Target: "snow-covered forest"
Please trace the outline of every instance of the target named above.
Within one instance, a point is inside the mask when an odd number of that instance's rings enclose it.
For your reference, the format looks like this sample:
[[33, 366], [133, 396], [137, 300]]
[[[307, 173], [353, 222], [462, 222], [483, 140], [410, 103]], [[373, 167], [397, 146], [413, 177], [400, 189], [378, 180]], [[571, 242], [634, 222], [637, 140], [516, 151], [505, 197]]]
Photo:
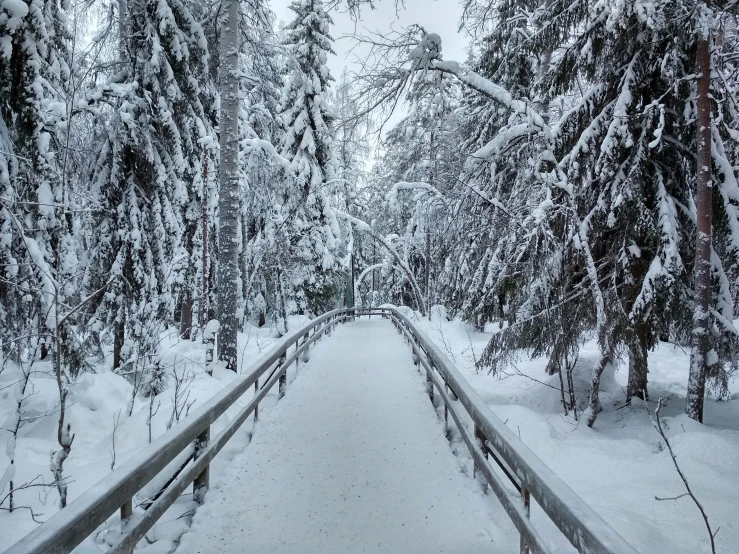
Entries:
[[[369, 30], [361, 25], [363, 14], [390, 0], [292, 0], [289, 21], [278, 22], [267, 0], [0, 0], [0, 550], [8, 547], [209, 399], [289, 332], [336, 307], [403, 305], [508, 424], [586, 500], [608, 506], [633, 524], [638, 545], [664, 544], [666, 552], [732, 551], [739, 542], [739, 379], [739, 1], [730, 0], [463, 0], [459, 28], [469, 45], [466, 59], [447, 59], [442, 35], [420, 25]], [[166, 542], [157, 552], [173, 551], [186, 521], [175, 517], [149, 543]], [[351, 42], [353, 60], [340, 75], [327, 67], [338, 39]], [[337, 29], [333, 13], [349, 14], [359, 25]], [[684, 481], [696, 490], [686, 499]]]

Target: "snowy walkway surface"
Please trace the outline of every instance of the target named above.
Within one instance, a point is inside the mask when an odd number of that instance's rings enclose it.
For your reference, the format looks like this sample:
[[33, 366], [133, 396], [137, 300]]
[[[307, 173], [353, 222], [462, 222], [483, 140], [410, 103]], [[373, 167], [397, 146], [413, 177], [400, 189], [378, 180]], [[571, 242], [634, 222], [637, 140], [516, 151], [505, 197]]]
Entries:
[[251, 444], [232, 462], [227, 475], [210, 477], [221, 484], [209, 491], [205, 505], [197, 511], [191, 529], [183, 537], [176, 554], [245, 553], [356, 553], [360, 552], [435, 553], [473, 553], [511, 550], [511, 537], [493, 524], [489, 504], [476, 482], [464, 475], [445, 438], [443, 428], [425, 392], [424, 379], [414, 368], [409, 349], [388, 321], [372, 319], [340, 325], [333, 335], [321, 340], [289, 388], [284, 399], [260, 420]]

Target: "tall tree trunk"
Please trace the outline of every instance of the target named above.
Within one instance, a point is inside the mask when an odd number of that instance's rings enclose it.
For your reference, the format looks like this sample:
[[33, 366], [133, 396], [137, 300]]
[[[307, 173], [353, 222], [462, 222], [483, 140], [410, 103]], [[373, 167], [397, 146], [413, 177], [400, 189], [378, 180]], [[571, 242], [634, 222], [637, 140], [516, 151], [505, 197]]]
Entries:
[[236, 371], [237, 363], [237, 339], [238, 323], [236, 314], [238, 298], [238, 236], [239, 214], [238, 120], [239, 109], [238, 50], [238, 26], [239, 4], [238, 0], [223, 0], [224, 5], [220, 49], [220, 88], [221, 92], [220, 131], [220, 170], [218, 276], [218, 308], [220, 325], [218, 345], [218, 358], [225, 362], [227, 368]]
[[[709, 353], [711, 346], [709, 327], [709, 310], [711, 294], [712, 199], [711, 188], [712, 169], [711, 144], [710, 66], [710, 18], [701, 16], [700, 21], [706, 23], [706, 28], [701, 29], [697, 49], [697, 70], [698, 74], [696, 103], [697, 111], [696, 133], [697, 143], [696, 217], [697, 221], [696, 249], [694, 275], [694, 309], [690, 368], [686, 404], [686, 412], [689, 417], [702, 423], [706, 376], [709, 364]], [[705, 0], [705, 10], [710, 10], [710, 0]]]
[[128, 27], [129, 19], [128, 8], [128, 0], [118, 0], [118, 7], [119, 11], [118, 18], [118, 22], [120, 59], [125, 62], [128, 58], [128, 42], [129, 36]]
[[613, 352], [611, 351], [601, 357], [598, 366], [594, 367], [591, 383], [591, 390], [589, 402], [589, 405], [586, 412], [586, 422], [589, 427], [593, 427], [598, 414], [601, 410], [601, 404], [599, 400], [599, 389], [602, 375], [607, 366], [613, 362]]
[[[379, 280], [377, 274], [373, 270], [372, 277], [372, 299], [370, 305], [374, 308], [375, 294], [378, 287], [378, 282]], [[376, 244], [377, 243], [373, 242], [373, 256], [372, 261], [373, 265], [377, 263], [377, 249]]]
[[208, 180], [207, 176], [208, 170], [208, 160], [207, 151], [204, 151], [203, 180], [201, 202], [202, 247], [202, 294], [200, 302], [199, 321], [201, 331], [205, 330], [209, 317], [209, 298], [210, 292], [209, 280], [208, 239], [208, 205], [209, 201], [208, 190]]
[[114, 335], [113, 358], [113, 370], [120, 368], [122, 351], [125, 339], [125, 321], [121, 321], [114, 324]]
[[427, 217], [426, 231], [425, 262], [424, 284], [426, 296], [427, 309], [429, 320], [431, 319], [431, 305], [430, 282], [431, 249], [431, 235], [429, 222]]
[[[429, 208], [427, 203], [426, 208], [426, 233], [424, 279], [424, 285], [426, 297], [426, 308], [429, 320], [431, 320], [431, 306], [430, 283], [431, 247], [430, 221], [429, 214]], [[429, 177], [429, 183], [432, 187], [436, 186], [435, 181], [435, 177], [437, 173], [437, 159], [435, 145], [436, 129], [431, 129], [429, 155], [431, 159], [431, 169]]]
[[181, 338], [185, 340], [189, 340], [191, 335], [192, 321], [193, 317], [192, 306], [192, 299], [188, 290], [183, 295], [181, 305], [180, 327], [179, 332]]
[[286, 308], [286, 300], [284, 288], [282, 267], [280, 263], [278, 263], [277, 270], [277, 283], [279, 296], [280, 310], [283, 320], [284, 330], [285, 336], [288, 332], [288, 326]]
[[[540, 83], [549, 70], [551, 65], [552, 50], [547, 50], [542, 53], [539, 63], [537, 79]], [[549, 123], [550, 117], [549, 111], [550, 107], [549, 99], [541, 98], [535, 103], [535, 108], [539, 113], [546, 123]], [[546, 12], [551, 6], [552, 0], [544, 0], [543, 8]]]
[[647, 325], [643, 323], [639, 323], [635, 325], [636, 336], [637, 340], [630, 348], [629, 363], [629, 368], [626, 397], [627, 403], [635, 396], [644, 400], [648, 399], [647, 381], [648, 367], [648, 351], [647, 347], [649, 330]]

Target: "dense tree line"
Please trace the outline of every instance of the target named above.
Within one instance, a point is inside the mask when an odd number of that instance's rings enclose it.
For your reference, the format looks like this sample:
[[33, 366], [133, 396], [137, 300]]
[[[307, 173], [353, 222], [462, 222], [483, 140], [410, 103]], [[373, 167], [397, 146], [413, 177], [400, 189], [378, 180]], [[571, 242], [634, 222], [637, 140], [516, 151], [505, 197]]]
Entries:
[[[737, 182], [737, 11], [732, 2], [611, 0], [467, 0], [462, 23], [472, 38], [467, 63], [444, 60], [441, 37], [417, 26], [395, 34], [365, 37], [371, 52], [359, 75], [343, 75], [336, 84], [326, 65], [332, 50], [331, 18], [322, 0], [296, 0], [291, 6], [295, 18], [279, 33], [266, 1], [121, 0], [86, 3], [52, 0], [1, 0], [0, 5], [0, 370], [19, 372], [14, 398], [21, 409], [34, 363], [51, 357], [60, 395], [59, 446], [53, 469], [64, 504], [63, 465], [74, 437], [63, 417], [67, 386], [101, 359], [145, 396], [162, 388], [160, 333], [176, 324], [183, 340], [203, 338], [208, 321], [220, 321], [219, 357], [229, 369], [237, 368], [237, 333], [248, 324], [268, 325], [285, 334], [290, 314], [317, 314], [344, 303], [353, 272], [362, 302], [406, 304], [427, 315], [437, 303], [480, 328], [494, 321], [499, 327], [477, 364], [496, 373], [522, 355], [546, 356], [548, 373], [570, 374], [584, 339], [594, 333], [601, 353], [594, 363], [587, 423], [592, 426], [599, 410], [598, 389], [603, 369], [628, 358], [627, 398], [648, 396], [648, 353], [661, 339], [692, 345], [687, 414], [701, 421], [705, 388], [722, 398], [739, 354], [735, 317], [739, 286], [739, 186]], [[405, 117], [391, 128], [382, 123], [402, 101]], [[17, 418], [3, 427], [15, 437], [23, 422]], [[377, 149], [369, 140], [382, 135]]]
[[274, 15], [265, 1], [126, 0], [79, 3], [55, 0], [4, 0], [0, 5], [0, 372], [17, 375], [12, 395], [18, 410], [1, 428], [14, 437], [7, 449], [10, 465], [0, 478], [0, 490], [13, 490], [14, 439], [23, 425], [23, 405], [33, 392], [29, 380], [38, 362], [49, 361], [59, 389], [58, 450], [51, 462], [62, 508], [67, 503], [63, 467], [75, 436], [65, 416], [67, 391], [79, 374], [104, 364], [134, 385], [129, 412], [137, 394], [154, 397], [163, 388], [161, 333], [177, 325], [182, 340], [208, 338], [204, 330], [211, 319], [220, 321], [219, 356], [228, 369], [237, 369], [237, 334], [246, 324], [273, 325], [278, 333], [285, 333], [289, 314], [317, 314], [343, 301], [349, 228], [334, 216], [332, 206], [346, 200], [337, 183], [328, 57], [332, 50], [331, 19], [319, 0], [293, 2], [294, 19], [280, 38], [275, 29]]
[[[380, 61], [357, 77], [357, 95], [364, 111], [390, 105], [388, 100], [407, 95], [411, 114], [385, 135], [383, 148], [370, 178], [374, 194], [387, 200], [364, 217], [389, 234], [424, 287], [426, 302], [443, 304], [478, 327], [497, 320], [505, 329], [494, 335], [477, 364], [495, 373], [523, 355], [547, 356], [549, 373], [571, 371], [584, 338], [595, 331], [601, 356], [594, 364], [588, 423], [592, 425], [599, 411], [598, 390], [602, 370], [619, 360], [628, 360], [627, 398], [648, 396], [648, 351], [663, 339], [692, 345], [687, 413], [700, 421], [706, 386], [720, 398], [726, 394], [729, 374], [735, 370], [739, 344], [734, 323], [739, 272], [739, 189], [737, 185], [736, 78], [737, 12], [731, 3], [711, 5], [700, 1], [627, 2], [468, 0], [462, 21], [473, 37], [471, 54], [466, 64], [444, 59], [441, 38], [417, 26], [402, 33], [362, 37]], [[408, 284], [388, 257], [379, 271], [382, 300], [411, 304]]]

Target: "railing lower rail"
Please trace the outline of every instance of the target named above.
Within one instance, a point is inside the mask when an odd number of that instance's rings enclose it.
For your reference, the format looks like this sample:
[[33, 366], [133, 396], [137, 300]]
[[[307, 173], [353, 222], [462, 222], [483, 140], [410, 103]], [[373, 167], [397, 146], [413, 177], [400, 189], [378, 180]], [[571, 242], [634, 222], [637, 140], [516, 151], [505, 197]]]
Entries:
[[[583, 554], [638, 554], [636, 550], [584, 502], [491, 411], [441, 350], [398, 309], [388, 308], [356, 309], [356, 316], [375, 315], [389, 318], [411, 345], [414, 365], [425, 367], [428, 393], [433, 403], [435, 390], [443, 401], [445, 423], [451, 415], [475, 463], [475, 470], [480, 472], [500, 502], [520, 534], [520, 554], [545, 554], [551, 551], [530, 520], [530, 501], [532, 497], [577, 551]], [[462, 420], [464, 412], [472, 423]], [[512, 483], [514, 491], [506, 481]]]
[[[155, 441], [9, 549], [3, 554], [68, 554], [118, 510], [121, 515], [122, 536], [106, 554], [129, 554], [137, 543], [189, 485], [193, 483], [193, 498], [202, 503], [208, 484], [209, 463], [253, 412], [257, 418], [259, 403], [276, 383], [282, 397], [288, 367], [302, 357], [306, 362], [309, 347], [325, 333], [329, 335], [336, 323], [355, 316], [376, 315], [389, 318], [412, 346], [414, 364], [425, 367], [428, 393], [433, 402], [435, 390], [444, 403], [444, 417], [447, 424], [450, 413], [473, 458], [476, 468], [499, 499], [521, 536], [520, 549], [522, 554], [551, 552], [529, 518], [532, 497], [579, 553], [638, 554], [629, 544], [565, 484], [488, 408], [438, 347], [403, 314], [395, 308], [339, 309], [323, 315], [289, 337], [183, 422]], [[193, 448], [194, 457], [146, 510], [133, 510], [133, 496], [188, 448]], [[210, 439], [210, 425], [253, 386], [254, 396], [215, 438]], [[462, 419], [463, 412], [472, 421], [472, 427]], [[501, 474], [513, 484], [513, 491]], [[260, 384], [260, 378], [266, 374], [267, 378]]]
[[[324, 334], [329, 334], [337, 323], [353, 316], [352, 309], [338, 309], [320, 316], [282, 342], [189, 417], [137, 454], [10, 548], [3, 554], [67, 554], [94, 532], [118, 510], [121, 516], [121, 538], [107, 550], [107, 554], [130, 554], [137, 543], [189, 485], [193, 483], [193, 498], [202, 504], [208, 486], [210, 462], [253, 412], [257, 418], [259, 403], [277, 382], [280, 398], [284, 393], [287, 370], [292, 363], [298, 364], [300, 355], [306, 362], [309, 346]], [[133, 510], [133, 496], [184, 452], [192, 447], [194, 459], [183, 468], [161, 494], [143, 510]], [[254, 386], [254, 396], [215, 438], [210, 439], [210, 426], [230, 407]], [[266, 374], [267, 378], [260, 386], [259, 379]]]

